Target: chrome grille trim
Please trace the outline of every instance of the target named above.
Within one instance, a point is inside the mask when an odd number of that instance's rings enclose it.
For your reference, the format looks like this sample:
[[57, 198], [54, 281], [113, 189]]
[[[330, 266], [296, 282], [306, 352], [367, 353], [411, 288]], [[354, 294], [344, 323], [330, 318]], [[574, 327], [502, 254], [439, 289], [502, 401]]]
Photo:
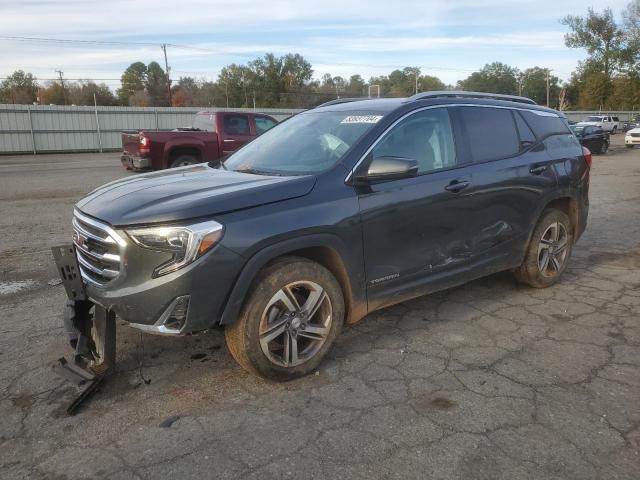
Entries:
[[82, 253], [86, 254], [97, 260], [104, 262], [108, 262], [113, 263], [119, 265], [121, 256], [119, 255], [108, 253], [102, 254], [91, 250], [83, 244], [78, 243], [74, 239], [74, 244], [78, 249], [82, 250]]
[[108, 235], [105, 237], [100, 237], [89, 231], [80, 224], [76, 218], [73, 218], [72, 223], [74, 228], [87, 237], [93, 239], [97, 241], [111, 243], [115, 243], [115, 240]]
[[82, 266], [93, 272], [105, 277], [113, 279], [119, 275], [119, 271], [112, 270], [108, 269], [101, 269], [93, 265], [86, 260], [80, 255], [78, 255], [78, 260], [81, 266]]
[[114, 230], [108, 225], [82, 214], [76, 208], [72, 222], [74, 232], [73, 241], [82, 278], [89, 284], [102, 287], [119, 277], [122, 270], [123, 251], [126, 245], [125, 240]]

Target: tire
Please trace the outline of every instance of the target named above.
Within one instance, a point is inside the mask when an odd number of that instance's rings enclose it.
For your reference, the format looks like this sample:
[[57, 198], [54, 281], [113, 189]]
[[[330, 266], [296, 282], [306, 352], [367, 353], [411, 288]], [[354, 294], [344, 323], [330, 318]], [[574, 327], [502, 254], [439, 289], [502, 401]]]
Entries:
[[[564, 212], [554, 209], [547, 209], [542, 215], [531, 237], [522, 265], [515, 270], [515, 276], [518, 281], [535, 288], [546, 288], [556, 283], [566, 269], [573, 245], [573, 232], [569, 218]], [[558, 232], [556, 237], [554, 234], [554, 230]], [[551, 255], [551, 251], [556, 252]]]
[[599, 154], [605, 154], [608, 152], [609, 144], [608, 142], [604, 141], [601, 145], [599, 152]]
[[170, 167], [171, 168], [176, 168], [178, 167], [192, 165], [198, 163], [198, 159], [190, 155], [181, 155], [171, 162]]
[[632, 145], [627, 144], [626, 147], [630, 149], [631, 149], [635, 146], [631, 144]]
[[611, 132], [612, 135], [615, 135], [617, 132], [617, 126], [614, 126], [614, 127]]
[[[225, 328], [226, 343], [233, 358], [248, 372], [268, 379], [281, 381], [295, 379], [315, 371], [341, 331], [345, 315], [344, 300], [341, 288], [334, 276], [324, 267], [317, 263], [303, 258], [293, 257], [283, 257], [264, 268], [254, 281], [237, 321]], [[312, 310], [311, 316], [304, 314], [305, 310]]]

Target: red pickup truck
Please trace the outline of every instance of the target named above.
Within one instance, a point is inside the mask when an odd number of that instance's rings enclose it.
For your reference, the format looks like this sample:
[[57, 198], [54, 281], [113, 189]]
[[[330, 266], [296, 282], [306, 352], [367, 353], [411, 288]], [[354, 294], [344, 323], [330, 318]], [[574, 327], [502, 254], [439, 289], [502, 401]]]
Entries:
[[120, 159], [126, 169], [150, 169], [157, 170], [217, 160], [231, 153], [249, 142], [275, 125], [277, 121], [273, 118], [264, 114], [237, 112], [203, 112], [196, 113], [191, 127], [178, 129], [171, 131], [142, 131], [135, 133], [122, 132], [123, 152]]

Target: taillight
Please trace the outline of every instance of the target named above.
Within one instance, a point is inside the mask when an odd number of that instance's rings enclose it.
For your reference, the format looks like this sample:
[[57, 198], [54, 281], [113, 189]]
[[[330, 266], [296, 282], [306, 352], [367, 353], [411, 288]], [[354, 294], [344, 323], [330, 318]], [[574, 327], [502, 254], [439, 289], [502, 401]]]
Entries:
[[583, 153], [583, 157], [585, 161], [585, 162], [589, 168], [590, 169], [592, 165], [592, 155], [591, 151], [587, 148], [583, 146], [582, 149]]
[[147, 155], [149, 153], [150, 149], [150, 140], [149, 138], [145, 136], [143, 132], [142, 131], [139, 135], [139, 142], [138, 151], [141, 156]]

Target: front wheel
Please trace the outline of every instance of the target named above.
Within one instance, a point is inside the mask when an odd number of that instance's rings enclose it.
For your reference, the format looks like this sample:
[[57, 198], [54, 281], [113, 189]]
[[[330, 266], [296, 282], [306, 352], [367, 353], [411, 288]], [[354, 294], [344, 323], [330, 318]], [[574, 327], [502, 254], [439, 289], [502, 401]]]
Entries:
[[544, 288], [555, 284], [559, 279], [567, 266], [573, 244], [573, 234], [569, 218], [564, 212], [554, 209], [550, 209], [544, 212], [533, 233], [522, 265], [516, 269], [515, 274], [517, 280], [536, 288]]
[[309, 374], [317, 368], [332, 345], [343, 325], [345, 312], [343, 295], [339, 284], [333, 275], [322, 265], [303, 258], [286, 257], [273, 263], [260, 272], [253, 285], [237, 321], [225, 329], [226, 342], [230, 352], [236, 361], [249, 372], [274, 380], [289, 380]]
[[627, 144], [626, 147], [630, 149], [631, 149], [635, 146], [632, 144]]
[[194, 157], [190, 155], [181, 155], [171, 162], [170, 167], [171, 168], [176, 168], [178, 167], [192, 165], [198, 163], [198, 160]]
[[617, 133], [617, 126], [613, 126], [615, 127], [613, 128], [611, 134], [614, 135]]

